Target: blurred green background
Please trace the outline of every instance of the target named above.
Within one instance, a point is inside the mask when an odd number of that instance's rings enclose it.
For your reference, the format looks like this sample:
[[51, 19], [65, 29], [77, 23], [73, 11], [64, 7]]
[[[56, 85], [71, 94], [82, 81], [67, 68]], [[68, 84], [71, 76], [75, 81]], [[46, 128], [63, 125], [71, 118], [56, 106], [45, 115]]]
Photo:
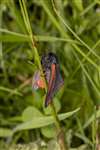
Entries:
[[[50, 105], [48, 108], [44, 108], [45, 91], [41, 90], [33, 91], [31, 82], [34, 72], [38, 69], [37, 56], [32, 45], [30, 37], [32, 32], [36, 43], [38, 53], [40, 57], [46, 52], [54, 52], [58, 56], [62, 75], [64, 80], [64, 86], [55, 96], [53, 100], [56, 108], [57, 113], [65, 115], [65, 118], [61, 117], [61, 126], [63, 127], [65, 134], [65, 139], [68, 145], [71, 150], [84, 150], [82, 149], [90, 150], [95, 150], [96, 134], [96, 116], [100, 118], [100, 110], [96, 110], [95, 107], [100, 104], [100, 0], [54, 0], [54, 4], [52, 0], [49, 0], [10, 0], [1, 0], [0, 3], [0, 146], [2, 149], [6, 149], [8, 143], [16, 145], [17, 144], [28, 144], [32, 142], [35, 148], [40, 149], [58, 149], [56, 143], [56, 134], [53, 122], [50, 123], [49, 115], [52, 115]], [[30, 23], [29, 25], [27, 14], [25, 19], [24, 17], [21, 2], [24, 2], [28, 14]], [[72, 112], [73, 116], [68, 112], [75, 110], [80, 107], [79, 112]], [[47, 120], [45, 120], [45, 116], [47, 116]], [[70, 117], [66, 118], [68, 114]], [[32, 31], [30, 31], [30, 24], [31, 28]], [[42, 122], [40, 119], [42, 116]]]

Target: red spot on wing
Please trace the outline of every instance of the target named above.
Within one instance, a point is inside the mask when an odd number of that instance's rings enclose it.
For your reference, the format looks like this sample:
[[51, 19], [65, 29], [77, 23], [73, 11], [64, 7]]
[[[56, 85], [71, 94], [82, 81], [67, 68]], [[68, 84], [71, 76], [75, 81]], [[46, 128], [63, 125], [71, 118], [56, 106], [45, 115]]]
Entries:
[[37, 89], [41, 88], [44, 89], [45, 88], [45, 84], [44, 81], [41, 76], [40, 71], [36, 71], [34, 74], [32, 82], [32, 85], [33, 89], [37, 90]]
[[37, 82], [38, 87], [44, 89], [45, 88], [45, 84], [43, 80], [41, 79], [40, 78]]

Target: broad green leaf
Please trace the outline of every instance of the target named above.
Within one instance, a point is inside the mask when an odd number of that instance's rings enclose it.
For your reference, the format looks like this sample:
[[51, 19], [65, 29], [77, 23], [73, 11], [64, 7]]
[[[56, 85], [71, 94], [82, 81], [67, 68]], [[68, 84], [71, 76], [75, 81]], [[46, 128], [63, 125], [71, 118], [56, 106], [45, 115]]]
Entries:
[[54, 125], [49, 125], [49, 126], [41, 128], [41, 132], [45, 137], [50, 138], [55, 137], [57, 133], [56, 134], [56, 129]]
[[[26, 121], [25, 123], [20, 124], [14, 128], [14, 132], [13, 130], [14, 133], [21, 130], [31, 129], [40, 128], [54, 123], [55, 121], [54, 122], [54, 117], [52, 116], [45, 117], [47, 116], [39, 117], [37, 116], [35, 117], [31, 120], [30, 121]], [[73, 111], [61, 114], [58, 115], [59, 119], [59, 120], [63, 120], [73, 115], [81, 109], [79, 108], [78, 108]]]
[[34, 118], [38, 117], [42, 117], [43, 116], [41, 112], [36, 108], [32, 106], [29, 106], [23, 111], [22, 116], [22, 120], [24, 121], [28, 121]]

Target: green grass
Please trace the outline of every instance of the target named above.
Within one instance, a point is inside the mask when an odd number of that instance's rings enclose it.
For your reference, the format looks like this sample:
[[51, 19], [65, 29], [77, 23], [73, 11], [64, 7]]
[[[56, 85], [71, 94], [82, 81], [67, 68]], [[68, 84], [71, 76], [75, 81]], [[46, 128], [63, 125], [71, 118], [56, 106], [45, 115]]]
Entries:
[[[54, 105], [61, 121], [60, 121], [65, 133], [65, 140], [70, 150], [95, 150], [97, 127], [96, 122], [100, 116], [100, 110], [96, 110], [94, 107], [100, 105], [100, 0], [90, 0], [86, 1], [82, 0], [32, 0], [21, 0], [17, 1], [9, 0], [1, 0], [0, 3], [0, 147], [5, 148], [7, 147], [7, 143], [14, 144], [28, 144], [32, 142], [37, 145], [41, 149], [49, 149], [46, 147], [52, 147], [54, 143], [57, 150], [55, 127], [52, 113], [51, 107], [44, 108], [45, 91], [41, 90], [33, 91], [31, 82], [34, 72], [38, 69], [42, 70], [40, 61], [42, 54], [49, 51], [56, 53], [59, 59], [61, 71], [64, 81], [64, 87], [54, 96]], [[44, 146], [40, 143], [43, 141], [45, 143]], [[78, 107], [80, 110], [76, 111]]]

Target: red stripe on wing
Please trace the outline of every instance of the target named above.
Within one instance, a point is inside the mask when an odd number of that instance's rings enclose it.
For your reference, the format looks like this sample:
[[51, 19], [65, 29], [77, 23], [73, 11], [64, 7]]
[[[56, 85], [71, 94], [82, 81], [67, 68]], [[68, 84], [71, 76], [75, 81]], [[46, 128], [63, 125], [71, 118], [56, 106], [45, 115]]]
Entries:
[[56, 74], [56, 66], [57, 65], [53, 64], [51, 66], [51, 72], [50, 79], [48, 85], [47, 93], [45, 101], [45, 107], [47, 107], [51, 101], [52, 99], [52, 95], [55, 84]]

